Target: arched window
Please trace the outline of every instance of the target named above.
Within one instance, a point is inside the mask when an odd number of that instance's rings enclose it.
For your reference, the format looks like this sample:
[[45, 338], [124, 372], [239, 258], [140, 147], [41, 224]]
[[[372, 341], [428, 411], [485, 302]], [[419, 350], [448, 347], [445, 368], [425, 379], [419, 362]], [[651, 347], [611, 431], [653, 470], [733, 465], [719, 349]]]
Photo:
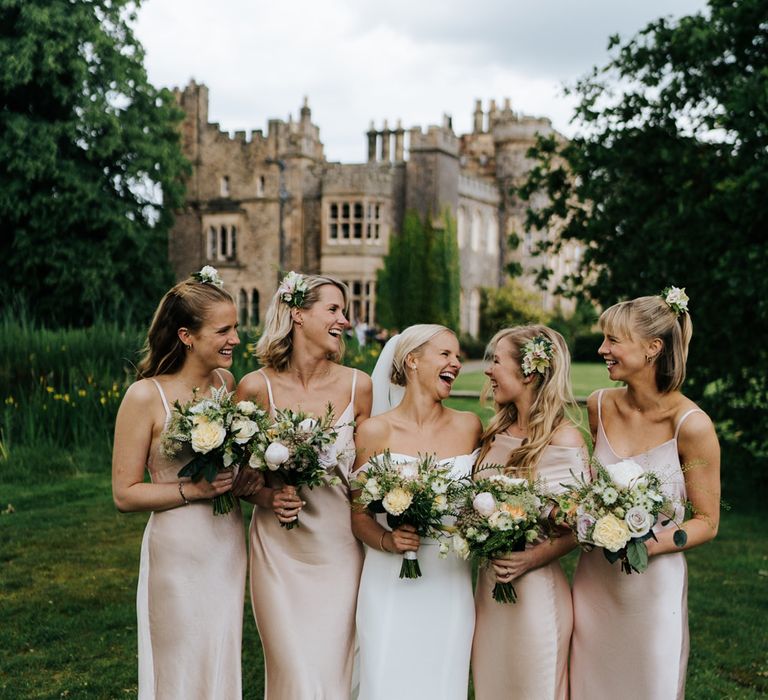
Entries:
[[210, 226], [208, 232], [208, 244], [207, 248], [208, 254], [208, 259], [213, 260], [217, 259], [218, 240], [217, 231], [214, 226]]
[[469, 334], [473, 337], [477, 338], [479, 334], [480, 312], [480, 290], [476, 288], [470, 292], [469, 309]]
[[245, 289], [241, 289], [239, 293], [238, 302], [238, 318], [240, 326], [247, 327], [249, 323], [248, 295]]
[[470, 242], [472, 251], [480, 251], [481, 226], [482, 222], [480, 213], [476, 210], [472, 212], [471, 231], [471, 238]]
[[466, 239], [467, 217], [465, 207], [459, 207], [457, 213], [457, 243], [459, 250], [463, 249], [466, 243]]
[[253, 326], [258, 326], [260, 322], [259, 300], [260, 298], [259, 292], [257, 289], [253, 289], [251, 293], [251, 307], [250, 324]]
[[489, 216], [487, 219], [487, 236], [486, 240], [487, 246], [487, 253], [494, 254], [498, 252], [499, 245], [498, 236], [498, 225], [495, 217]]

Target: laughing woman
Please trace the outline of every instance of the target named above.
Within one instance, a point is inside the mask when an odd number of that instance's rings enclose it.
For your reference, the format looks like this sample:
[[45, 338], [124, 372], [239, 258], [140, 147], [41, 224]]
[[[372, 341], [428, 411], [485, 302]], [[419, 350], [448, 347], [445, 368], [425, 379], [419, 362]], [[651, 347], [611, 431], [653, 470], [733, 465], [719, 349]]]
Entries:
[[[493, 700], [504, 697], [525, 698], [529, 700], [566, 700], [568, 696], [568, 657], [573, 615], [570, 589], [558, 559], [576, 546], [575, 538], [565, 531], [553, 540], [545, 539], [527, 546], [525, 550], [492, 561], [492, 567], [480, 568], [476, 591], [477, 618], [472, 653], [473, 680], [476, 700]], [[580, 432], [567, 418], [566, 412], [575, 407], [570, 387], [570, 360], [567, 347], [561, 335], [546, 326], [525, 326], [499, 331], [490, 341], [488, 353], [490, 363], [486, 372], [490, 380], [497, 412], [483, 435], [480, 455], [475, 471], [476, 477], [487, 478], [499, 467], [510, 476], [540, 481], [551, 492], [561, 492], [564, 485], [587, 466], [586, 446]], [[495, 582], [513, 582], [519, 598], [514, 604], [496, 602], [491, 596]], [[541, 355], [536, 362], [532, 362], [534, 353]]]
[[[337, 486], [324, 486], [301, 494], [269, 473], [267, 485], [257, 494], [250, 531], [250, 583], [252, 607], [263, 645], [266, 670], [265, 697], [271, 700], [343, 700], [350, 696], [355, 633], [354, 614], [362, 560], [362, 549], [350, 531], [349, 475], [355, 453], [353, 422], [358, 425], [371, 414], [371, 381], [366, 374], [339, 364], [343, 349], [341, 337], [348, 324], [345, 314], [348, 300], [347, 287], [333, 278], [290, 273], [274, 296], [267, 312], [265, 330], [255, 349], [262, 368], [245, 376], [237, 387], [238, 398], [253, 400], [272, 412], [286, 407], [320, 417], [331, 402], [338, 427], [337, 452], [340, 456], [335, 474], [342, 482]], [[300, 526], [289, 530], [280, 525], [295, 520], [301, 512]]]
[[[151, 511], [142, 544], [137, 603], [139, 642], [139, 700], [194, 698], [209, 700], [239, 700], [242, 696], [240, 667], [242, 616], [246, 567], [246, 551], [239, 505], [226, 515], [214, 516], [210, 499], [229, 491], [232, 485], [231, 471], [220, 473], [210, 485], [205, 479], [195, 483], [176, 474], [193, 457], [189, 446], [172, 460], [160, 450], [161, 436], [171, 416], [170, 406], [177, 401], [184, 403], [193, 399], [195, 390], [203, 397], [213, 387], [233, 388], [233, 377], [227, 370], [232, 364], [232, 350], [239, 342], [236, 326], [237, 313], [231, 297], [223, 288], [214, 269], [205, 267], [201, 273], [175, 286], [162, 299], [149, 329], [144, 358], [138, 365], [138, 380], [128, 388], [116, 418], [112, 479], [114, 502], [120, 511]], [[144, 483], [145, 470], [149, 472], [151, 483]]]
[[[671, 288], [658, 296], [647, 296], [614, 305], [603, 313], [599, 322], [605, 338], [598, 352], [605, 359], [611, 380], [624, 382], [626, 387], [600, 391], [589, 398], [588, 407], [597, 460], [607, 465], [630, 459], [662, 476], [664, 490], [671, 499], [690, 500], [695, 515], [683, 525], [687, 535], [686, 549], [708, 542], [715, 537], [719, 524], [720, 458], [717, 436], [709, 417], [679, 391], [683, 382], [692, 326], [683, 289]], [[684, 699], [688, 648], [686, 558], [673, 541], [674, 524], [654, 526], [655, 537], [646, 541], [650, 563], [645, 573], [626, 575], [618, 565], [610, 564], [598, 549], [581, 555], [573, 584], [574, 624], [571, 665], [571, 692], [575, 700], [595, 700], [631, 696], [651, 700]]]

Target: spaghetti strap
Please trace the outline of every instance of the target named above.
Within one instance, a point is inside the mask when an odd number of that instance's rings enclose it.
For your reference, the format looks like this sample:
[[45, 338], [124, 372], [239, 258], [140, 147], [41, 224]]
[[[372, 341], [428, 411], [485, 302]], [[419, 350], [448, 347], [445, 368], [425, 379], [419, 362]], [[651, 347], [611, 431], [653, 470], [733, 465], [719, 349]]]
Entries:
[[218, 368], [214, 370], [216, 374], [219, 378], [221, 382], [221, 387], [226, 387], [227, 384], [225, 376], [221, 374], [221, 372]]
[[171, 411], [167, 400], [164, 392], [159, 382], [152, 376], [151, 380], [156, 386], [162, 400], [162, 401], [166, 415], [166, 422], [170, 419], [171, 415]]
[[263, 370], [259, 370], [259, 372], [263, 377], [265, 381], [267, 388], [269, 400], [269, 406], [270, 412], [275, 411], [275, 406], [273, 394], [271, 384], [267, 375]]
[[597, 399], [598, 419], [599, 427], [603, 428], [602, 427], [602, 397], [605, 389], [601, 389], [598, 393]]
[[701, 409], [695, 408], [694, 409], [690, 409], [686, 412], [683, 415], [677, 423], [674, 436], [674, 440], [676, 441], [683, 423], [691, 414], [698, 412], [703, 412]]
[[357, 370], [353, 368], [353, 378], [351, 392], [350, 404], [354, 407], [355, 392], [356, 386], [357, 374]]

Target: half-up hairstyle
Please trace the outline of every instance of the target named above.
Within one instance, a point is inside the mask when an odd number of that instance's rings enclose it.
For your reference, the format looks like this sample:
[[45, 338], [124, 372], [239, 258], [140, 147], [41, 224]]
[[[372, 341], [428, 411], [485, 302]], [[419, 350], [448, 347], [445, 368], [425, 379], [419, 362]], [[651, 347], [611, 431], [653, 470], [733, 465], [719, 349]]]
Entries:
[[662, 349], [652, 360], [655, 367], [655, 377], [657, 389], [664, 394], [678, 390], [683, 384], [686, 374], [686, 364], [689, 346], [692, 335], [692, 323], [688, 312], [676, 313], [667, 303], [661, 295], [641, 297], [628, 301], [618, 303], [608, 308], [600, 315], [599, 324], [601, 329], [605, 334], [631, 338], [639, 337], [644, 340], [651, 340], [657, 338], [662, 342]]
[[[283, 371], [288, 367], [293, 349], [293, 336], [294, 322], [291, 312], [292, 306], [281, 298], [279, 289], [273, 297], [266, 313], [264, 331], [256, 345], [255, 354], [260, 364], [277, 372]], [[319, 289], [326, 285], [332, 285], [342, 292], [345, 315], [349, 301], [349, 291], [344, 283], [332, 277], [315, 275], [301, 275], [307, 288], [300, 306], [295, 308], [310, 309], [319, 299]], [[340, 352], [328, 358], [336, 362], [340, 362], [345, 351], [343, 336], [340, 340]]]
[[[556, 430], [567, 418], [569, 413], [575, 416], [578, 409], [572, 393], [570, 378], [570, 355], [563, 337], [557, 332], [543, 325], [531, 325], [503, 329], [494, 335], [486, 350], [486, 360], [491, 361], [500, 341], [506, 338], [511, 344], [511, 356], [518, 365], [517, 370], [523, 378], [522, 363], [525, 344], [541, 335], [552, 344], [549, 366], [540, 371], [531, 372], [536, 393], [527, 418], [528, 434], [520, 446], [512, 450], [504, 467], [505, 473], [530, 480], [536, 479], [536, 466], [545, 448], [549, 445]], [[488, 452], [496, 435], [505, 431], [518, 420], [518, 412], [513, 402], [497, 406], [497, 412], [481, 436], [481, 450], [477, 461], [478, 465]], [[486, 385], [485, 394], [489, 393], [490, 385]]]
[[451, 329], [438, 324], [415, 324], [405, 329], [399, 336], [392, 363], [391, 382], [398, 386], [406, 386], [407, 381], [406, 370], [406, 360], [409, 355], [414, 355], [418, 357], [424, 345], [436, 336], [446, 331], [452, 333]]
[[136, 373], [138, 379], [173, 373], [181, 369], [186, 357], [186, 349], [178, 335], [179, 328], [186, 328], [192, 332], [198, 331], [203, 325], [207, 311], [217, 303], [226, 302], [234, 304], [232, 297], [227, 291], [213, 284], [199, 281], [192, 277], [177, 284], [163, 296], [156, 310], [149, 328]]

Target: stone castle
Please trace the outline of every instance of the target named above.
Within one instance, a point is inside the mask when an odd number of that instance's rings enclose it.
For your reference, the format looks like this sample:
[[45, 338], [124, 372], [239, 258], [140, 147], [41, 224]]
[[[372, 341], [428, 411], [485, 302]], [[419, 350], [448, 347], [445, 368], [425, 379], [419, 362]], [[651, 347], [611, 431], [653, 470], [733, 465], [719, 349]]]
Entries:
[[[402, 128], [400, 124], [367, 131], [368, 160], [359, 164], [328, 162], [306, 99], [296, 120], [269, 120], [266, 134], [262, 131], [226, 133], [208, 119], [208, 87], [191, 81], [184, 89], [173, 91], [186, 116], [182, 125], [182, 149], [194, 168], [187, 184], [186, 204], [170, 235], [170, 260], [179, 280], [207, 263], [216, 266], [237, 303], [241, 325], [258, 325], [277, 286], [280, 269], [328, 274], [344, 281], [351, 291], [350, 320], [375, 324], [376, 274], [388, 249], [390, 238], [400, 230], [406, 210], [416, 210], [422, 217], [437, 216], [447, 208], [457, 223], [461, 287], [461, 331], [478, 335], [481, 287], [504, 285], [506, 262], [517, 260], [529, 277], [542, 260], [531, 256], [538, 239], [552, 233], [526, 234], [517, 250], [508, 250], [508, 234], [521, 231], [524, 208], [510, 193], [511, 187], [530, 167], [525, 155], [538, 133], [554, 133], [549, 120], [516, 114], [507, 99], [500, 110], [492, 100], [486, 113], [476, 101], [472, 133], [456, 136], [447, 115], [440, 126]], [[552, 271], [552, 286], [572, 268], [579, 250], [570, 249], [545, 261]], [[558, 301], [550, 292], [540, 292], [543, 307], [552, 309]]]

